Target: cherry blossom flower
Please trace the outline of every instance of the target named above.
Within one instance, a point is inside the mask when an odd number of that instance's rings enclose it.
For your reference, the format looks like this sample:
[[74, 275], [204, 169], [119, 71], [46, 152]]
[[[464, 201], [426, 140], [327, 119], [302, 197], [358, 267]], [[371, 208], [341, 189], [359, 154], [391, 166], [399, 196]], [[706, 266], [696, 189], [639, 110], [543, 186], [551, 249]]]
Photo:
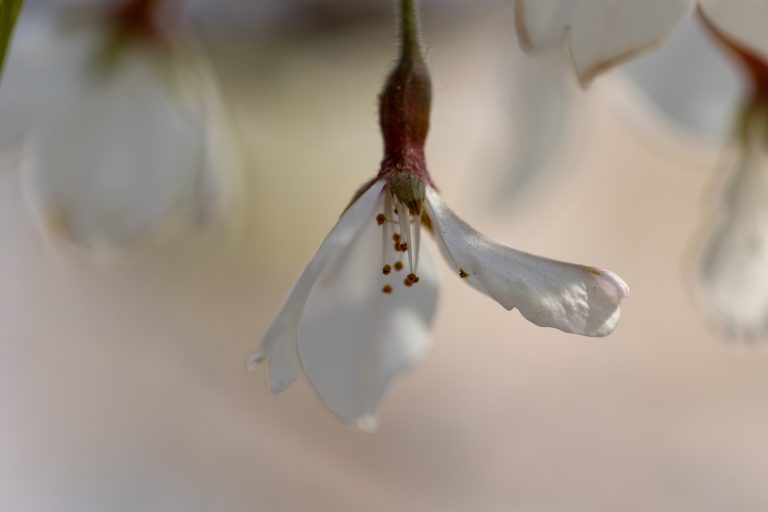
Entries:
[[100, 15], [77, 16], [69, 11], [52, 16], [34, 15], [22, 19], [8, 59], [5, 77], [0, 89], [0, 149], [13, 147], [23, 139], [21, 158], [22, 183], [30, 208], [46, 234], [58, 246], [100, 261], [113, 261], [167, 235], [186, 229], [212, 228], [229, 230], [241, 206], [242, 172], [215, 82], [199, 52], [168, 37], [152, 16], [154, 2], [132, 0]]
[[377, 177], [365, 184], [310, 260], [249, 361], [251, 370], [261, 361], [267, 362], [269, 388], [276, 394], [292, 384], [302, 368], [323, 402], [343, 423], [367, 430], [374, 426], [376, 407], [394, 378], [427, 352], [438, 293], [437, 269], [423, 239], [426, 232], [432, 235], [453, 275], [510, 310], [517, 308], [529, 322], [585, 336], [605, 336], [613, 330], [620, 316], [620, 301], [629, 295], [628, 287], [616, 274], [594, 267], [560, 262], [512, 249], [492, 240], [470, 227], [447, 207], [427, 171], [423, 149], [429, 126], [431, 91], [429, 75], [418, 42], [412, 2], [403, 0], [402, 53], [379, 98], [380, 125], [384, 139], [384, 157]]

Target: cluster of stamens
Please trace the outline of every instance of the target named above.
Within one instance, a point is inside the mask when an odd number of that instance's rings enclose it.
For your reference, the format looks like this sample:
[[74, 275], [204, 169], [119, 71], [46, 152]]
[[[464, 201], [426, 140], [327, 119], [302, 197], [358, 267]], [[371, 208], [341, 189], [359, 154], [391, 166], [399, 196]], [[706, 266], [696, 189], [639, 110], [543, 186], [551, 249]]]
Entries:
[[[376, 220], [377, 224], [382, 227], [383, 252], [381, 272], [384, 276], [389, 276], [404, 269], [404, 264], [401, 258], [404, 254], [408, 257], [409, 272], [403, 280], [404, 286], [410, 287], [418, 283], [420, 279], [416, 273], [418, 264], [420, 239], [421, 215], [418, 209], [410, 208], [399, 202], [395, 196], [388, 191], [385, 191], [384, 212], [377, 215]], [[393, 287], [389, 284], [385, 284], [382, 289], [382, 293], [389, 294], [393, 292]], [[390, 263], [392, 257], [396, 258], [395, 262]]]

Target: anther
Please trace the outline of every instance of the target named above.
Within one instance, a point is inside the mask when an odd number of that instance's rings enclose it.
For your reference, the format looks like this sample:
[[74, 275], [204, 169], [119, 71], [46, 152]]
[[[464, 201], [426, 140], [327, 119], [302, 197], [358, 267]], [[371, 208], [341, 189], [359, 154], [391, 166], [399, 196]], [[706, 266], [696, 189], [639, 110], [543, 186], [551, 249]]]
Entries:
[[410, 287], [415, 283], [406, 278], [403, 283], [406, 287]]
[[415, 273], [409, 273], [406, 277], [406, 281], [411, 282], [409, 283], [415, 284], [419, 279], [416, 275]]
[[403, 261], [397, 261], [394, 265], [394, 267], [396, 271], [400, 271], [403, 269], [404, 265], [402, 262]]
[[386, 294], [388, 294], [392, 293], [393, 289], [392, 289], [391, 285], [387, 284], [385, 285], [384, 285], [381, 291]]
[[460, 268], [459, 271], [459, 277], [463, 279], [467, 278], [470, 275], [462, 268]]
[[399, 243], [401, 238], [400, 234], [396, 233], [395, 232], [392, 236], [394, 242]]
[[385, 215], [383, 213], [379, 213], [376, 217], [376, 221], [379, 226], [383, 225], [385, 223], [386, 219]]
[[399, 244], [399, 249], [401, 252], [405, 252], [408, 250], [408, 246], [407, 242], [403, 242]]
[[391, 273], [392, 269], [391, 265], [387, 264], [386, 263], [383, 267], [382, 272], [384, 275], [388, 275]]

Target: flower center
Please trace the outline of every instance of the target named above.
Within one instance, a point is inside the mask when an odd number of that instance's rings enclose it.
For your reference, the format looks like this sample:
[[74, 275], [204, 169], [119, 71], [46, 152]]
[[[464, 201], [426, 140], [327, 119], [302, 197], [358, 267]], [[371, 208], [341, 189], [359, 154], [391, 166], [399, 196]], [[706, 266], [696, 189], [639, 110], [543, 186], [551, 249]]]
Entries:
[[[387, 186], [384, 191], [384, 212], [376, 215], [377, 224], [382, 227], [382, 273], [386, 276], [392, 275], [393, 270], [399, 272], [404, 269], [403, 254], [407, 255], [409, 273], [405, 277], [403, 281], [404, 286], [410, 287], [419, 282], [417, 271], [418, 267], [421, 229], [421, 205], [405, 205]], [[382, 288], [383, 293], [392, 293], [393, 289], [389, 283]]]

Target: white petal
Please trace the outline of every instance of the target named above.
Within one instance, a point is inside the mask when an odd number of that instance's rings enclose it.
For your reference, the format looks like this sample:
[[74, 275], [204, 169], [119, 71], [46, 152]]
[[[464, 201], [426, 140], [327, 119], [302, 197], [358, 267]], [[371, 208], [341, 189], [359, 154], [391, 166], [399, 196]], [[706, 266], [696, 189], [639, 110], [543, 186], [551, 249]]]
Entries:
[[[341, 259], [320, 275], [309, 296], [299, 325], [299, 350], [303, 368], [325, 405], [344, 423], [369, 430], [373, 425], [377, 405], [395, 377], [409, 367], [426, 352], [430, 343], [430, 329], [437, 302], [438, 284], [434, 263], [426, 247], [422, 247], [418, 274], [421, 281], [408, 288], [403, 283], [408, 267], [385, 276], [382, 272], [380, 228], [372, 217]], [[381, 292], [386, 283], [392, 287], [391, 294]], [[395, 264], [394, 258], [385, 263]], [[383, 211], [383, 200], [378, 208]]]
[[551, 260], [511, 249], [491, 240], [474, 230], [452, 212], [433, 189], [428, 188], [427, 195], [428, 212], [444, 256], [457, 275], [465, 275], [467, 283], [497, 301], [508, 310], [517, 308], [526, 319], [540, 326], [553, 327], [567, 332], [590, 336], [605, 336], [613, 330], [620, 316], [620, 301], [630, 294], [627, 285], [616, 275], [608, 271], [585, 266]]
[[734, 38], [762, 55], [764, 59], [768, 59], [768, 31], [766, 31], [766, 20], [768, 20], [768, 1], [764, 0], [700, 0], [699, 3], [709, 18], [721, 29]]
[[704, 30], [697, 16], [687, 16], [659, 50], [644, 55], [621, 67], [630, 78], [632, 82], [650, 101], [650, 106], [678, 125], [695, 135], [712, 137], [721, 140], [732, 133], [733, 114], [742, 93], [741, 80], [721, 48], [716, 47], [712, 39]]
[[589, 82], [596, 74], [656, 44], [667, 35], [691, 4], [690, 0], [516, 0], [516, 23], [521, 44], [532, 50], [553, 46], [563, 40], [567, 40], [577, 73], [583, 83]]
[[53, 16], [36, 15], [33, 10], [23, 9], [9, 49], [0, 87], [0, 151], [21, 141], [33, 127], [43, 126], [71, 110], [73, 100], [80, 96], [82, 84], [87, 77], [83, 72], [86, 62], [91, 56], [97, 34], [90, 31], [63, 31]]
[[281, 309], [271, 324], [259, 345], [252, 355], [249, 362], [249, 370], [254, 370], [258, 362], [267, 358], [268, 362], [270, 388], [274, 394], [284, 389], [296, 379], [299, 367], [297, 351], [298, 331], [299, 322], [308, 296], [318, 277], [326, 268], [332, 268], [348, 250], [352, 241], [365, 224], [375, 218], [375, 210], [384, 182], [378, 180], [348, 208], [322, 243], [297, 280]]
[[734, 335], [750, 338], [765, 335], [768, 330], [768, 200], [768, 150], [763, 130], [758, 128], [742, 154], [728, 188], [723, 215], [709, 238], [700, 267], [701, 281], [706, 298], [727, 329]]
[[198, 180], [205, 161], [205, 131], [200, 119], [177, 94], [159, 62], [152, 55], [138, 52], [123, 55], [111, 72], [93, 77], [73, 107], [72, 112], [35, 133], [28, 145], [23, 171], [26, 189], [31, 205], [49, 232], [58, 240], [68, 242], [100, 259], [110, 258], [130, 249], [190, 216]]

